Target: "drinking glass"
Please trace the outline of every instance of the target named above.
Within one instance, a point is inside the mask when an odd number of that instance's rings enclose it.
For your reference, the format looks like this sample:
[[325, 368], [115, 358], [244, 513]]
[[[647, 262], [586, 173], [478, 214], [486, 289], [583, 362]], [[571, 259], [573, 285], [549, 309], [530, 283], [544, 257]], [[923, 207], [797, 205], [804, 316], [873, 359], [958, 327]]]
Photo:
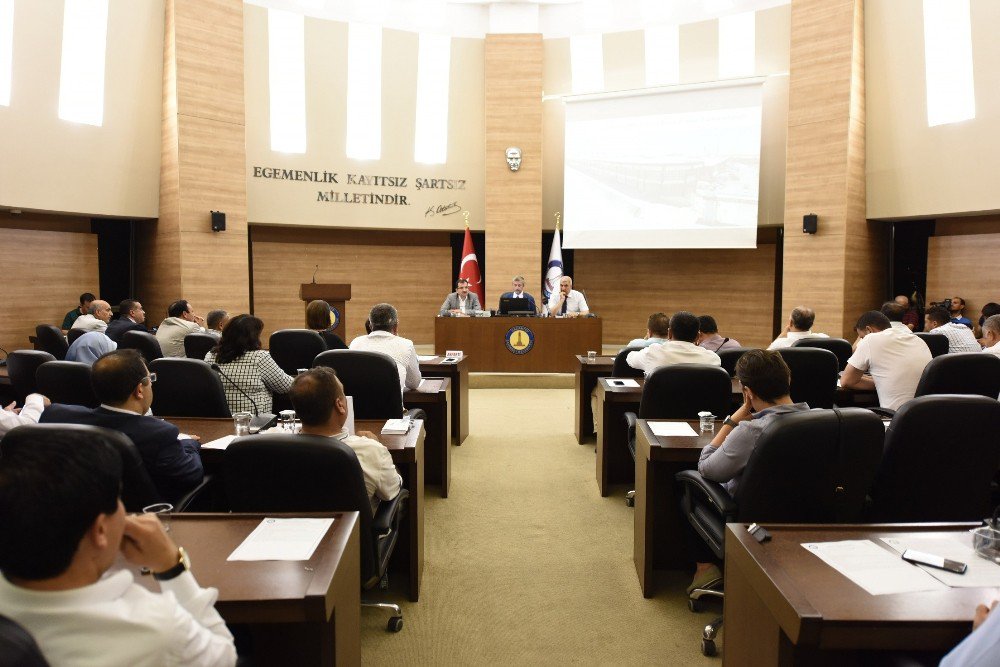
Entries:
[[251, 413], [247, 412], [237, 412], [233, 416], [236, 437], [245, 436], [250, 435], [250, 425], [252, 417]]
[[142, 511], [145, 514], [154, 514], [158, 516], [163, 526], [165, 531], [170, 532], [170, 524], [171, 514], [174, 508], [172, 504], [168, 503], [157, 503], [144, 507]]
[[715, 429], [715, 422], [714, 424], [715, 416], [710, 412], [706, 411], [702, 411], [698, 413], [700, 425], [700, 433], [713, 433]]

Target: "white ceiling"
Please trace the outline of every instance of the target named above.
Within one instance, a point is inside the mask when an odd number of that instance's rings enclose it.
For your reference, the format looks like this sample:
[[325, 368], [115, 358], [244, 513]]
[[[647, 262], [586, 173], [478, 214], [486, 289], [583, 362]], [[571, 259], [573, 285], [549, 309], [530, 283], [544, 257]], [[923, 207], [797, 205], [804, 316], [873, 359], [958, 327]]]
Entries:
[[565, 37], [577, 34], [606, 33], [640, 29], [649, 24], [683, 24], [716, 18], [720, 16], [788, 4], [791, 0], [507, 0], [500, 2], [485, 0], [243, 0], [248, 4], [291, 11], [318, 18], [380, 24], [387, 28], [423, 32], [443, 33], [465, 37], [481, 37], [488, 33], [541, 33], [546, 37]]

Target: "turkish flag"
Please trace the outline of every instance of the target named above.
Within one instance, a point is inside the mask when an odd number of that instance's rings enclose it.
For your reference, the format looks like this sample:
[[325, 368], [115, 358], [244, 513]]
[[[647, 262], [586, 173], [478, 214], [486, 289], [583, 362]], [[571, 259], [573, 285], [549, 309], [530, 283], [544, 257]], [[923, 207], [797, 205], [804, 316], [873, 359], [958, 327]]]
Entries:
[[465, 236], [462, 257], [459, 274], [459, 278], [469, 280], [470, 291], [477, 295], [480, 303], [480, 308], [485, 308], [485, 299], [482, 278], [470, 229], [467, 226]]

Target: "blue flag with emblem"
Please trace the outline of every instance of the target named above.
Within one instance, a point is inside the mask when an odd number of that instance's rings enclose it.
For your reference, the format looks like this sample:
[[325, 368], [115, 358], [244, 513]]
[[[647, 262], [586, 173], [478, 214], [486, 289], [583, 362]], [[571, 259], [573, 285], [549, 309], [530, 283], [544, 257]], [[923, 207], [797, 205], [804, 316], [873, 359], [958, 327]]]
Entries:
[[543, 283], [543, 292], [546, 302], [554, 291], [558, 291], [560, 278], [564, 275], [561, 248], [560, 232], [557, 225], [554, 235], [548, 262], [546, 274]]

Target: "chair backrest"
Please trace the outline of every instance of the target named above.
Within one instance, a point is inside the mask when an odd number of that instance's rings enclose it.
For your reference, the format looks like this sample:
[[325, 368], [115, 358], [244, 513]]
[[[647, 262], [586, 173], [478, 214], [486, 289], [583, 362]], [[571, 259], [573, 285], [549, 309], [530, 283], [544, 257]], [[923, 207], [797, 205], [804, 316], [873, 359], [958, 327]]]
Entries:
[[790, 347], [777, 350], [791, 370], [790, 394], [794, 402], [807, 402], [811, 408], [832, 408], [837, 385], [839, 371], [837, 356], [829, 350], [809, 347]]
[[628, 365], [626, 361], [627, 355], [631, 352], [644, 349], [640, 347], [630, 347], [620, 351], [614, 358], [612, 372], [613, 377], [642, 377], [644, 373], [641, 369], [636, 369]]
[[36, 371], [43, 363], [56, 360], [52, 354], [38, 350], [16, 350], [9, 353], [7, 357], [9, 375], [16, 399], [22, 404], [27, 395], [37, 391]]
[[658, 368], [647, 376], [642, 392], [638, 417], [648, 419], [697, 419], [697, 412], [708, 411], [721, 418], [729, 413], [732, 402], [732, 382], [730, 376], [721, 367], [701, 364], [676, 364]]
[[334, 369], [343, 385], [346, 394], [353, 397], [355, 419], [381, 419], [400, 418], [403, 414], [403, 407], [400, 385], [399, 371], [394, 360], [386, 354], [378, 352], [347, 350], [329, 350], [319, 354], [314, 361], [313, 366], [326, 366]]
[[866, 499], [882, 455], [884, 428], [879, 416], [860, 407], [828, 410], [812, 410], [786, 414], [775, 418], [762, 433], [743, 473], [735, 498], [739, 505], [738, 520], [799, 523], [845, 523], [861, 521]]
[[91, 385], [91, 365], [81, 362], [54, 360], [43, 363], [36, 369], [36, 382], [38, 391], [47, 397], [54, 403], [78, 405], [95, 408], [100, 405]]
[[932, 357], [936, 357], [948, 354], [949, 348], [949, 341], [947, 337], [941, 334], [933, 334], [926, 332], [915, 332], [915, 334], [922, 339], [931, 351]]
[[872, 491], [871, 521], [887, 522], [977, 521], [992, 514], [991, 484], [1000, 462], [1000, 402], [993, 398], [967, 395], [934, 395], [915, 398], [903, 404], [895, 414], [886, 432], [884, 453]]
[[81, 329], [71, 329], [67, 333], [66, 337], [68, 345], [72, 345], [74, 341], [88, 331], [81, 328]]
[[277, 364], [289, 375], [295, 377], [298, 368], [311, 368], [317, 355], [327, 350], [327, 343], [318, 332], [307, 329], [284, 329], [273, 332], [269, 339], [269, 352]]
[[45, 659], [33, 637], [27, 630], [10, 618], [0, 615], [0, 667], [50, 667]]
[[110, 429], [91, 425], [71, 424], [32, 424], [17, 427], [8, 432], [0, 442], [0, 454], [9, 447], [32, 446], [33, 442], [46, 432], [70, 430], [87, 434], [92, 438], [104, 440], [114, 446], [121, 456], [123, 465], [122, 488], [122, 502], [128, 512], [141, 512], [142, 508], [163, 500], [151, 479], [143, 463], [141, 456], [129, 437], [120, 432]]
[[734, 348], [717, 352], [721, 360], [721, 366], [731, 377], [735, 375], [735, 366], [741, 356], [748, 351], [756, 348], [741, 347], [739, 348]]
[[150, 363], [149, 370], [157, 374], [157, 381], [154, 387], [152, 409], [156, 416], [192, 417], [232, 417], [220, 378], [205, 361], [183, 358], [160, 358]]
[[58, 360], [64, 360], [69, 345], [59, 328], [53, 325], [45, 324], [38, 324], [35, 329], [37, 349], [45, 351], [51, 354]]
[[204, 360], [206, 354], [217, 345], [219, 339], [209, 334], [196, 332], [187, 334], [184, 339], [184, 344], [185, 354], [187, 358], [192, 359]]
[[996, 399], [1000, 394], [1000, 356], [973, 352], [949, 354], [933, 358], [924, 368], [915, 393], [915, 397], [937, 394], [958, 394], [979, 395]]
[[234, 439], [225, 451], [225, 483], [231, 510], [235, 512], [290, 513], [340, 511], [358, 511], [360, 516], [361, 556], [361, 582], [369, 581], [378, 568], [372, 514], [361, 468], [356, 455], [350, 447], [336, 439], [310, 435], [276, 434], [261, 434], [253, 436]]
[[850, 342], [841, 338], [827, 338], [818, 337], [814, 338], [805, 338], [797, 340], [793, 343], [791, 347], [809, 347], [825, 349], [835, 354], [839, 366], [838, 371], [843, 371], [846, 367], [847, 363], [853, 352], [852, 347]]
[[132, 330], [124, 333], [121, 337], [118, 343], [118, 349], [136, 349], [143, 357], [148, 366], [152, 361], [163, 357], [162, 351], [158, 341], [154, 335], [147, 332]]

